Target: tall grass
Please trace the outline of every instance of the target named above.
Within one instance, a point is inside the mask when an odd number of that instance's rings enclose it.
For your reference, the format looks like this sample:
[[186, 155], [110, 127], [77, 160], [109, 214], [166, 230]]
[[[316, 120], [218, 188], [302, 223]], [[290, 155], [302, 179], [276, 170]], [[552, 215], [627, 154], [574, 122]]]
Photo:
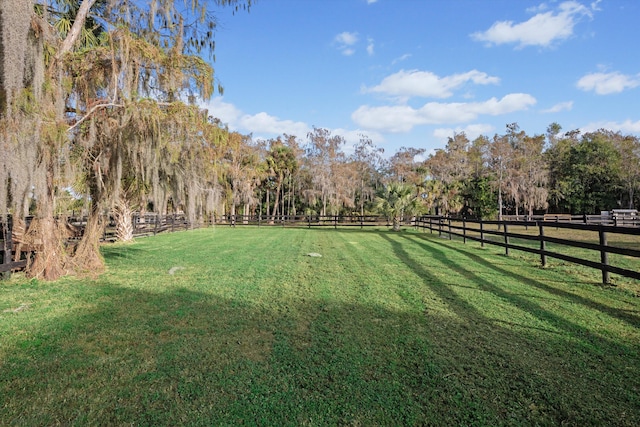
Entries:
[[0, 283], [0, 425], [398, 425], [640, 425], [640, 301], [632, 293], [606, 287], [564, 269], [546, 268], [472, 244], [464, 245], [413, 231], [308, 230], [273, 228], [213, 228], [142, 239], [133, 244], [103, 247], [109, 270], [97, 279], [67, 278], [51, 284], [17, 278]]

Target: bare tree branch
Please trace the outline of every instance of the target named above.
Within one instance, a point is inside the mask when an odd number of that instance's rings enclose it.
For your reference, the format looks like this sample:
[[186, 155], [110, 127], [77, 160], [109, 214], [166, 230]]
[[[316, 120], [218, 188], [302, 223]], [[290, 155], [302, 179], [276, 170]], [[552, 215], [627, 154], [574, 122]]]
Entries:
[[96, 0], [83, 0], [82, 4], [81, 4], [72, 27], [64, 41], [59, 52], [58, 53], [57, 58], [59, 58], [63, 55], [71, 50], [79, 37], [81, 33], [85, 23], [87, 17], [91, 7], [95, 4]]

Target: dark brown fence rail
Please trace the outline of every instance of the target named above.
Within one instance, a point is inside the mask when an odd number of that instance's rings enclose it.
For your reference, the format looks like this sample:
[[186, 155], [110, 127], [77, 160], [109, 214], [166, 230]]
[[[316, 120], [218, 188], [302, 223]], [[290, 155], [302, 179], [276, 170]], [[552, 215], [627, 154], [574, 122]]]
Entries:
[[8, 217], [6, 221], [0, 223], [0, 279], [10, 276], [11, 271], [23, 269], [27, 266], [27, 260], [22, 257], [20, 253], [16, 261], [13, 251], [13, 238], [12, 234], [13, 230], [12, 223], [12, 218]]
[[575, 224], [606, 225], [624, 227], [640, 227], [640, 217], [633, 210], [633, 213], [619, 213], [614, 211], [605, 215], [588, 215], [554, 214], [534, 215], [530, 216], [526, 215], [503, 215], [502, 219], [505, 221], [510, 221], [529, 222], [544, 221], [545, 223], [552, 222], [572, 223]]
[[[390, 219], [382, 216], [334, 215], [330, 216], [310, 215], [284, 216], [246, 216], [239, 215], [235, 216], [224, 216], [210, 219], [210, 224], [229, 225], [233, 226], [240, 225], [274, 226], [311, 228], [318, 227], [360, 227], [358, 228], [370, 227], [391, 226]], [[405, 224], [410, 223], [408, 220]]]
[[[479, 241], [482, 246], [488, 244], [503, 247], [507, 256], [512, 249], [539, 255], [542, 266], [547, 265], [547, 257], [554, 258], [600, 270], [602, 274], [602, 282], [606, 284], [610, 283], [609, 273], [640, 280], [640, 271], [612, 264], [609, 254], [616, 254], [634, 258], [640, 258], [640, 250], [611, 244], [609, 240], [610, 235], [640, 236], [640, 228], [617, 226], [598, 224], [599, 225], [557, 221], [487, 221], [456, 219], [434, 216], [425, 216], [416, 220], [416, 226], [432, 233], [436, 232], [441, 236], [449, 237], [456, 236], [462, 239], [465, 244], [467, 240]], [[585, 239], [554, 237], [550, 231], [560, 229], [574, 230], [592, 234]], [[583, 258], [571, 253], [572, 247], [590, 251], [600, 260], [595, 261], [587, 256]], [[633, 245], [640, 247], [640, 239]], [[515, 227], [521, 232], [512, 232]], [[549, 244], [553, 245], [555, 249], [551, 250]]]
[[[329, 216], [309, 215], [287, 216], [261, 216], [257, 215], [249, 216], [238, 215], [212, 216], [201, 218], [197, 222], [192, 222], [183, 214], [162, 215], [154, 213], [136, 214], [132, 217], [133, 237], [139, 237], [211, 226], [228, 226], [232, 227], [245, 225], [262, 226], [301, 227], [307, 228], [326, 227], [336, 228], [341, 227], [354, 227], [391, 226], [389, 219], [385, 217], [375, 216]], [[27, 248], [20, 253], [16, 262], [14, 251], [11, 216], [7, 221], [0, 223], [0, 278], [8, 277], [12, 271], [18, 271], [25, 268], [27, 264], [27, 258], [33, 255], [33, 248]], [[81, 236], [87, 221], [86, 217], [69, 216], [64, 219], [75, 232], [76, 237], [70, 240], [77, 240]], [[108, 217], [103, 220], [105, 225], [101, 241], [116, 241], [116, 225], [112, 217]], [[411, 224], [409, 220], [403, 224]], [[27, 224], [31, 218], [27, 218]]]
[[[450, 238], [457, 235], [465, 244], [467, 240], [503, 247], [507, 256], [512, 249], [539, 255], [542, 265], [547, 265], [547, 258], [553, 258], [601, 270], [603, 283], [610, 283], [609, 273], [640, 280], [640, 272], [635, 269], [618, 265], [610, 259], [610, 253], [632, 258], [640, 258], [640, 240], [626, 247], [610, 243], [609, 237], [613, 235], [640, 236], [640, 228], [633, 227], [634, 223], [612, 225], [593, 216], [547, 216], [533, 220], [524, 217], [509, 221], [483, 221], [431, 216], [403, 220], [403, 225], [411, 225]], [[202, 227], [219, 226], [233, 227], [246, 225], [308, 228], [327, 227], [333, 228], [344, 227], [391, 227], [389, 218], [378, 216], [328, 216], [310, 215], [288, 216], [245, 216], [241, 215], [211, 216], [192, 223], [182, 214], [163, 215], [149, 213], [133, 215], [133, 236], [138, 237]], [[5, 277], [12, 272], [25, 268], [30, 252], [23, 252], [15, 257], [11, 223], [11, 217], [0, 226], [0, 277]], [[552, 231], [561, 229], [573, 230], [591, 233], [591, 237], [583, 239], [556, 237]], [[112, 241], [116, 240], [115, 223], [109, 217], [105, 222], [103, 241]], [[87, 218], [69, 217], [66, 221], [81, 234]], [[571, 248], [578, 248], [596, 255], [580, 257]]]

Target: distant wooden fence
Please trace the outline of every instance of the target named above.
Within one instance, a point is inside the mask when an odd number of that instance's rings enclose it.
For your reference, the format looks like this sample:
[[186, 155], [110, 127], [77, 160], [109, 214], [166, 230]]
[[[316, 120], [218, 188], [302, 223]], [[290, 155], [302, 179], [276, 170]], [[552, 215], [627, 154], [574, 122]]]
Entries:
[[[335, 228], [342, 227], [357, 227], [362, 228], [369, 227], [392, 226], [389, 218], [381, 216], [338, 215], [329, 215], [323, 216], [319, 215], [273, 216], [255, 215], [249, 216], [237, 215], [233, 216], [214, 217], [210, 224], [237, 226], [242, 225], [267, 226], [295, 227], [302, 228], [329, 227]], [[412, 222], [408, 220], [404, 224]]]
[[[600, 270], [602, 274], [602, 282], [606, 284], [610, 283], [609, 273], [614, 273], [622, 276], [640, 280], [640, 271], [634, 270], [613, 265], [610, 261], [609, 254], [618, 254], [633, 258], [640, 258], [640, 250], [610, 245], [608, 235], [615, 234], [633, 236], [640, 236], [640, 228], [605, 225], [601, 224], [597, 225], [557, 221], [488, 221], [457, 219], [435, 216], [423, 216], [416, 221], [416, 227], [450, 237], [457, 236], [461, 238], [465, 244], [467, 240], [479, 241], [483, 247], [486, 244], [503, 247], [507, 256], [512, 249], [540, 255], [541, 264], [545, 266], [549, 257], [589, 267]], [[586, 231], [593, 233], [595, 243], [587, 241], [572, 240], [549, 236], [549, 229], [565, 229]], [[599, 262], [568, 254], [567, 248], [579, 248], [594, 251], [599, 255]], [[536, 233], [515, 233], [508, 230], [516, 226], [521, 229], [534, 229]], [[535, 242], [535, 245], [527, 246], [521, 243], [513, 243], [517, 238], [520, 242], [525, 241]], [[557, 245], [561, 249], [552, 251], [546, 246], [550, 243]]]
[[538, 221], [551, 222], [557, 222], [594, 225], [604, 225], [626, 227], [640, 227], [640, 216], [634, 214], [628, 215], [618, 214], [614, 212], [613, 214], [603, 215], [592, 215], [550, 214], [527, 216], [529, 215], [503, 215], [502, 220], [507, 221], [534, 222]]
[[[197, 228], [215, 226], [226, 226], [233, 227], [245, 225], [263, 226], [298, 227], [312, 228], [321, 227], [353, 227], [392, 226], [388, 218], [379, 216], [345, 216], [339, 215], [329, 216], [309, 215], [287, 216], [273, 216], [257, 215], [247, 216], [239, 215], [211, 216], [203, 217], [193, 224], [184, 214], [176, 214], [162, 215], [154, 213], [136, 214], [132, 217], [134, 237], [139, 237]], [[6, 223], [0, 223], [0, 277], [7, 277], [11, 271], [18, 271], [25, 268], [27, 264], [27, 258], [32, 255], [32, 249], [22, 252], [19, 257], [19, 261], [15, 262], [11, 216]], [[76, 230], [76, 236], [70, 240], [80, 239], [88, 218], [71, 216], [64, 218], [72, 229]], [[104, 220], [105, 226], [101, 240], [107, 242], [116, 240], [116, 225], [113, 218], [109, 217]], [[407, 220], [404, 224], [409, 224], [411, 220]], [[27, 218], [27, 224], [31, 218]]]

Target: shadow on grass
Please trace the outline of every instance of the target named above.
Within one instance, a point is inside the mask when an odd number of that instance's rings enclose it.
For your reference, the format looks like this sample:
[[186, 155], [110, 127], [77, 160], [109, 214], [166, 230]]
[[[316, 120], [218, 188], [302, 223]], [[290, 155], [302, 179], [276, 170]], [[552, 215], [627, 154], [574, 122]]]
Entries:
[[[445, 247], [466, 255], [473, 262], [463, 265], [456, 263], [435, 247], [443, 243], [431, 240], [426, 243], [421, 236], [405, 234], [384, 233], [380, 236], [389, 242], [395, 255], [417, 274], [430, 289], [441, 298], [458, 317], [459, 322], [448, 322], [436, 317], [429, 322], [429, 334], [435, 353], [441, 358], [440, 365], [448, 365], [460, 380], [463, 388], [489, 394], [505, 418], [522, 411], [521, 405], [528, 406], [532, 420], [543, 414], [549, 417], [540, 419], [534, 423], [549, 424], [627, 424], [634, 405], [639, 403], [638, 382], [633, 380], [632, 393], [619, 383], [611, 382], [614, 376], [621, 382], [632, 371], [637, 374], [640, 370], [638, 349], [594, 334], [587, 328], [547, 310], [529, 299], [513, 294], [475, 274], [470, 267], [479, 264], [497, 271], [502, 275], [607, 313], [636, 326], [638, 321], [625, 313], [557, 289], [492, 264], [478, 256], [457, 248]], [[518, 333], [519, 324], [486, 318], [473, 306], [432, 274], [428, 267], [412, 258], [400, 241], [405, 239], [419, 245], [428, 257], [432, 257], [475, 284], [478, 290], [489, 292], [559, 330], [559, 334], [538, 327], [543, 334]], [[597, 421], [605, 406], [619, 404], [622, 396], [626, 398], [627, 409]], [[601, 399], [589, 410], [576, 403], [585, 398], [585, 393]], [[520, 395], [520, 399], [503, 399], [512, 394], [508, 391]], [[585, 417], [584, 410], [595, 413]]]
[[[465, 256], [472, 262], [483, 266], [495, 271], [500, 274], [541, 290], [573, 302], [602, 312], [608, 315], [623, 321], [634, 327], [640, 327], [640, 315], [631, 313], [627, 310], [623, 310], [611, 307], [573, 293], [562, 290], [557, 287], [551, 286], [537, 280], [522, 275], [494, 264], [468, 250], [452, 245], [445, 245], [441, 242], [431, 239], [428, 244], [419, 243], [425, 250], [434, 251], [433, 245], [437, 245], [454, 251]], [[456, 271], [464, 275], [469, 275], [469, 272], [460, 266], [453, 265]], [[485, 281], [480, 283], [491, 288], [498, 289]], [[507, 296], [513, 299], [517, 297], [510, 293], [501, 296]], [[442, 251], [437, 251], [437, 252], [442, 260]], [[539, 311], [534, 307], [529, 307], [534, 311]], [[409, 238], [408, 234], [403, 236]]]
[[101, 283], [93, 286], [82, 305], [91, 307], [25, 331], [1, 352], [0, 393], [3, 397], [0, 425], [124, 425], [333, 425], [446, 424], [450, 422], [492, 424], [497, 415], [478, 398], [469, 396], [445, 379], [434, 364], [427, 340], [417, 325], [425, 320], [405, 313], [396, 313], [373, 307], [306, 301], [274, 311], [185, 289], [162, 293], [153, 293]]
[[[594, 337], [584, 328], [484, 280], [462, 264], [451, 267], [485, 291], [490, 292], [560, 330], [560, 334], [523, 328], [488, 318], [412, 256], [406, 245], [416, 245], [438, 261], [452, 263], [438, 247], [412, 235], [373, 231], [390, 244], [389, 257], [397, 258], [419, 277], [419, 281], [396, 284], [394, 290], [411, 309], [397, 312], [377, 305], [353, 304], [310, 298], [274, 302], [270, 306], [178, 287], [156, 292], [119, 286], [104, 279], [88, 285], [76, 307], [64, 315], [26, 329], [0, 345], [0, 425], [126, 425], [494, 425], [640, 425], [640, 361], [637, 348]], [[422, 290], [426, 287], [448, 305], [450, 316], [432, 310]], [[35, 309], [20, 315], [37, 316]], [[107, 258], [115, 261], [118, 255], [106, 253]]]
[[101, 246], [100, 250], [102, 255], [107, 262], [118, 259], [134, 259], [142, 250], [135, 245], [135, 241], [131, 243], [115, 243], [105, 244]]

